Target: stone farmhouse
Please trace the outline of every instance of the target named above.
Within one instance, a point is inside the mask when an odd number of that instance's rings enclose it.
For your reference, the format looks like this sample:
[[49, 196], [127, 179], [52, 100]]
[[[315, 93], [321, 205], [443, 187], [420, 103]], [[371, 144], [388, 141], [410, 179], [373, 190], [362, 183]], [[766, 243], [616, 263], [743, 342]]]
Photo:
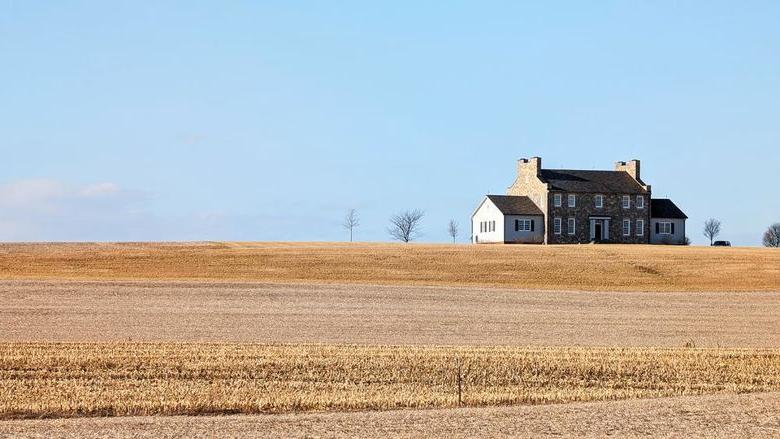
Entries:
[[595, 242], [637, 244], [683, 244], [685, 240], [685, 222], [687, 217], [670, 199], [653, 199], [650, 185], [644, 183], [640, 175], [640, 161], [616, 162], [614, 170], [571, 170], [543, 169], [541, 157], [518, 160], [516, 179], [507, 190], [507, 195], [486, 195], [472, 214], [472, 243], [531, 243], [566, 244]]

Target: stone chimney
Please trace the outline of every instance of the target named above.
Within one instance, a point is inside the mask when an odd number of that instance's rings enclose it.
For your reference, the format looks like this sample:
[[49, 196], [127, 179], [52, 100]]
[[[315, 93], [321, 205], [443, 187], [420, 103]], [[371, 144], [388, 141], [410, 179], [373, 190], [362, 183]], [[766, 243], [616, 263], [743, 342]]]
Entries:
[[624, 171], [628, 173], [636, 180], [641, 183], [640, 168], [640, 160], [634, 159], [626, 163], [626, 162], [619, 161], [615, 163], [615, 171]]
[[539, 176], [541, 172], [541, 157], [531, 157], [530, 159], [520, 158], [517, 163], [517, 167], [518, 177], [522, 175], [528, 175]]

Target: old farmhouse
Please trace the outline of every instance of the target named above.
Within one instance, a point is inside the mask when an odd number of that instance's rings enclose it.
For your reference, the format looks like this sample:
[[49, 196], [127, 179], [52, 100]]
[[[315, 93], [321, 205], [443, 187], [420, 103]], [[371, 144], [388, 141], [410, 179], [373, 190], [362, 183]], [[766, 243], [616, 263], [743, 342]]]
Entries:
[[615, 163], [615, 170], [555, 170], [542, 168], [541, 157], [518, 160], [517, 176], [505, 195], [486, 195], [472, 215], [472, 242], [477, 243], [539, 243], [558, 244], [591, 242], [681, 244], [685, 242], [685, 221], [687, 217], [670, 199], [652, 199], [651, 186], [641, 181], [639, 160]]

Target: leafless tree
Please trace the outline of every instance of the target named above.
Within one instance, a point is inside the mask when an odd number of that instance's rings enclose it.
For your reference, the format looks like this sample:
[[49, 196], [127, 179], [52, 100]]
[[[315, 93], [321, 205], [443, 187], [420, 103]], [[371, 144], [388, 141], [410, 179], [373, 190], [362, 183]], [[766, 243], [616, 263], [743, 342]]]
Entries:
[[454, 219], [449, 220], [448, 228], [448, 232], [449, 234], [452, 238], [454, 244], [456, 241], [456, 239], [459, 233], [459, 229], [458, 224]]
[[350, 242], [354, 241], [353, 240], [353, 230], [360, 225], [359, 218], [356, 209], [350, 209], [347, 213], [344, 220], [343, 224], [342, 224], [344, 228], [349, 230], [350, 238]]
[[780, 223], [774, 223], [767, 229], [763, 236], [763, 242], [764, 246], [777, 248], [780, 247]]
[[402, 212], [391, 217], [388, 232], [392, 238], [407, 243], [419, 236], [421, 219], [424, 215], [424, 211], [417, 209], [414, 210]]
[[715, 218], [711, 218], [705, 221], [703, 233], [705, 237], [707, 237], [710, 241], [710, 245], [712, 245], [714, 239], [720, 234], [721, 226], [721, 222]]

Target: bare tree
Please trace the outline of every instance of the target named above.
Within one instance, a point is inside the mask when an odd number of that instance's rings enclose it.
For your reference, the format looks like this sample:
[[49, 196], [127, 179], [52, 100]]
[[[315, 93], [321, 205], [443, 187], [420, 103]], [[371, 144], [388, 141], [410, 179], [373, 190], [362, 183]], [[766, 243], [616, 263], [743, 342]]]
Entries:
[[710, 241], [710, 245], [712, 245], [714, 239], [720, 234], [721, 226], [721, 222], [715, 218], [711, 218], [705, 221], [703, 233], [705, 237], [707, 237]]
[[359, 218], [356, 209], [350, 209], [347, 213], [344, 220], [343, 224], [342, 224], [344, 228], [349, 230], [350, 238], [350, 242], [354, 241], [353, 240], [353, 229], [359, 226], [360, 224]]
[[780, 247], [780, 223], [774, 223], [767, 229], [763, 236], [763, 242], [764, 246], [777, 248]]
[[424, 215], [424, 211], [417, 209], [414, 210], [402, 212], [391, 217], [390, 222], [391, 223], [387, 230], [393, 239], [408, 243], [418, 236], [421, 220]]
[[449, 220], [448, 228], [448, 232], [449, 234], [452, 238], [454, 244], [456, 241], [456, 239], [459, 233], [459, 229], [458, 224], [454, 219]]

